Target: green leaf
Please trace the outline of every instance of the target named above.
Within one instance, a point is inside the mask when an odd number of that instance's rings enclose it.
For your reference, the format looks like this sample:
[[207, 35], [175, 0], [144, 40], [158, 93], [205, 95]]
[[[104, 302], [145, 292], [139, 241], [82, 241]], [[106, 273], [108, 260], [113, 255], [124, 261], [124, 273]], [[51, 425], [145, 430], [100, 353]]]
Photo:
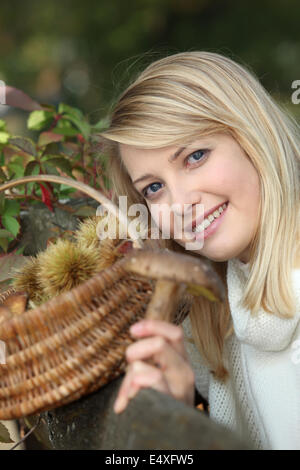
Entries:
[[72, 177], [72, 167], [70, 163], [66, 158], [60, 157], [53, 157], [55, 158], [47, 159], [47, 165], [50, 165], [60, 169], [67, 174]]
[[24, 169], [23, 165], [17, 163], [11, 162], [8, 165], [8, 167], [12, 174], [16, 174], [14, 175], [18, 178], [24, 176]]
[[2, 223], [4, 227], [5, 228], [9, 231], [16, 237], [18, 233], [20, 228], [20, 224], [19, 223], [14, 217], [7, 215], [4, 214], [2, 217]]
[[33, 130], [41, 130], [51, 123], [53, 119], [54, 113], [52, 112], [42, 110], [38, 110], [30, 113], [27, 123], [27, 125], [28, 129]]
[[38, 175], [39, 173], [39, 168], [40, 170], [39, 164], [37, 161], [33, 160], [26, 165], [24, 173], [24, 176], [34, 175]]
[[0, 144], [7, 144], [9, 140], [10, 134], [6, 132], [2, 131], [0, 131]]
[[0, 166], [4, 166], [5, 162], [5, 158], [4, 153], [3, 151], [0, 151]]
[[4, 192], [0, 192], [0, 214], [2, 214], [4, 209], [5, 201], [5, 197]]
[[60, 134], [67, 137], [73, 137], [77, 135], [78, 134], [78, 130], [77, 130], [72, 127], [65, 126], [63, 127], [59, 127], [57, 126], [51, 130], [54, 133]]
[[30, 155], [37, 156], [35, 145], [32, 140], [28, 138], [18, 137], [14, 137], [9, 139], [9, 143], [14, 146], [20, 149], [26, 153]]
[[60, 103], [58, 109], [58, 113], [61, 114], [67, 114], [67, 115], [75, 117], [77, 119], [83, 119], [83, 113], [77, 108], [72, 107], [64, 103]]
[[26, 247], [26, 244], [22, 246], [15, 251], [16, 255], [22, 255], [23, 252]]
[[59, 176], [60, 175], [58, 171], [54, 166], [46, 164], [48, 163], [46, 161], [43, 165], [44, 173], [51, 175], [55, 175]]
[[[14, 163], [16, 163], [22, 166], [24, 165], [24, 157], [20, 155], [16, 154], [11, 157], [11, 161]], [[31, 158], [32, 160], [32, 157]]]
[[0, 129], [1, 131], [5, 131], [6, 127], [6, 122], [4, 120], [0, 119]]
[[61, 189], [59, 192], [59, 196], [60, 200], [62, 198], [66, 198], [70, 196], [71, 194], [76, 192], [78, 190], [75, 188], [68, 188], [64, 189]]
[[14, 442], [11, 438], [8, 430], [1, 421], [0, 424], [0, 442], [3, 443], [14, 443]]
[[9, 243], [9, 242], [8, 238], [0, 238], [0, 248], [2, 248], [2, 250], [6, 253], [8, 249]]
[[6, 238], [13, 237], [12, 233], [7, 230], [3, 229], [0, 229], [0, 238]]
[[62, 118], [57, 121], [57, 127], [60, 128], [73, 128], [73, 127], [71, 123], [68, 119], [64, 118]]
[[20, 210], [20, 203], [18, 202], [19, 201], [6, 199], [5, 201], [4, 210], [4, 214], [2, 215], [11, 216], [15, 216], [19, 214]]
[[83, 137], [87, 140], [89, 137], [91, 129], [89, 123], [88, 123], [85, 121], [79, 119], [72, 116], [68, 116], [69, 120], [79, 129], [80, 133], [82, 133]]

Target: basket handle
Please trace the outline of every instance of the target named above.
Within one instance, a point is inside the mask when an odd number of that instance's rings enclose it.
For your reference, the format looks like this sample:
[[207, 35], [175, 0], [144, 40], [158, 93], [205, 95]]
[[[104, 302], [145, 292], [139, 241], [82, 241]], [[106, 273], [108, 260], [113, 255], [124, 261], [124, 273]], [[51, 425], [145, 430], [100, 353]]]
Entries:
[[26, 176], [15, 179], [0, 185], [0, 192], [4, 191], [18, 185], [25, 184], [32, 182], [50, 182], [64, 184], [79, 190], [92, 198], [102, 205], [118, 219], [119, 219], [121, 223], [128, 227], [129, 236], [136, 242], [135, 245], [138, 249], [143, 247], [143, 242], [141, 238], [136, 238], [136, 233], [132, 231], [129, 219], [128, 219], [127, 215], [120, 211], [118, 207], [100, 192], [84, 183], [65, 177], [54, 175], [37, 175], [35, 176]]

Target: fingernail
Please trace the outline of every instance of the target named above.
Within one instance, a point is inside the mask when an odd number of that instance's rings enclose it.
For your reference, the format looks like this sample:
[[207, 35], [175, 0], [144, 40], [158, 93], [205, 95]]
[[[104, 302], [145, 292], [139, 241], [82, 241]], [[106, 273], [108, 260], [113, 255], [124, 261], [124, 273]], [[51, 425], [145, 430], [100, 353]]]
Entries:
[[114, 411], [115, 413], [119, 413], [123, 411], [126, 407], [127, 401], [125, 397], [123, 396], [122, 396], [118, 398], [117, 399], [114, 405]]

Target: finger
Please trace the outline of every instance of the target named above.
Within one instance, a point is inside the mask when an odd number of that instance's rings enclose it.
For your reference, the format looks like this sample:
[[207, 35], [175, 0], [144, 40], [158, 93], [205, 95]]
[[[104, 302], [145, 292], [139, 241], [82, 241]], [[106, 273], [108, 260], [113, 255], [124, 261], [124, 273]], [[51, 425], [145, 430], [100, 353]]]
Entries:
[[150, 387], [162, 392], [163, 393], [169, 393], [169, 389], [162, 373], [155, 367], [137, 360], [135, 363], [131, 364], [119, 390], [117, 398], [114, 405], [114, 409], [115, 413], [121, 413], [127, 407], [129, 400], [133, 398], [141, 388], [146, 388]]
[[149, 359], [153, 360], [155, 364], [159, 365], [163, 370], [173, 368], [177, 369], [182, 367], [187, 362], [185, 357], [183, 357], [164, 337], [156, 336], [155, 337], [145, 338], [138, 341], [130, 345], [126, 350], [126, 358], [129, 363], [133, 363], [135, 361], [144, 361]]
[[181, 327], [165, 322], [157, 320], [150, 320], [145, 319], [131, 326], [130, 331], [133, 336], [138, 338], [150, 336], [161, 336], [173, 344], [178, 353], [187, 358], [187, 354], [185, 349], [183, 340], [184, 338], [183, 331]]
[[170, 343], [160, 336], [142, 339], [128, 347], [126, 351], [126, 356], [129, 363], [136, 361], [151, 359], [155, 365], [159, 366], [160, 370], [163, 374], [165, 380], [172, 395], [176, 398], [191, 403], [191, 393], [194, 393], [194, 373], [189, 363], [174, 349]]

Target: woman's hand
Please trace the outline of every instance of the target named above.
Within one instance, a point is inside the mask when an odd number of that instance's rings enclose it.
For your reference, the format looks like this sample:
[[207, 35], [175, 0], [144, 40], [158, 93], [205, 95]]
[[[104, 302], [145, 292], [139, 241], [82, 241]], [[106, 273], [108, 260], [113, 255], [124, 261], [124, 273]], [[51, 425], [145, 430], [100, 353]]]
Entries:
[[130, 345], [126, 351], [126, 358], [129, 364], [125, 377], [122, 383], [116, 400], [114, 406], [114, 411], [118, 413], [122, 412], [126, 407], [130, 399], [134, 397], [141, 388], [151, 388], [170, 395], [177, 399], [186, 403], [192, 406], [194, 402], [194, 374], [192, 369], [189, 364], [183, 341], [183, 332], [181, 328], [163, 321], [153, 320], [143, 320], [131, 326], [130, 331], [135, 338], [140, 338], [140, 340]]

